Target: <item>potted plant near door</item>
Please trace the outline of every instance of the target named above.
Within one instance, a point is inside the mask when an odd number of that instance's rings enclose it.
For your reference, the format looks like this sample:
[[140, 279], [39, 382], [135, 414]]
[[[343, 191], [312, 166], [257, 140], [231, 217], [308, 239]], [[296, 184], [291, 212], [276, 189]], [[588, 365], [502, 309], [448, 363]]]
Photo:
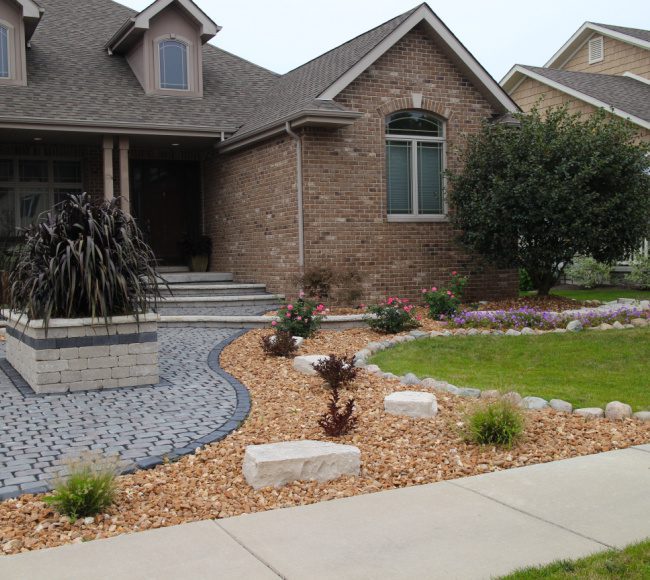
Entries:
[[205, 272], [208, 270], [210, 257], [212, 249], [212, 241], [209, 236], [202, 235], [193, 237], [187, 235], [181, 243], [181, 250], [184, 257], [187, 261], [189, 267], [192, 272]]
[[7, 360], [36, 392], [61, 392], [159, 383], [156, 300], [159, 296], [155, 270], [155, 257], [134, 220], [129, 214], [121, 210], [117, 198], [95, 205], [86, 193], [68, 196], [41, 221], [27, 230], [10, 277], [9, 309], [2, 312], [9, 320], [7, 327]]

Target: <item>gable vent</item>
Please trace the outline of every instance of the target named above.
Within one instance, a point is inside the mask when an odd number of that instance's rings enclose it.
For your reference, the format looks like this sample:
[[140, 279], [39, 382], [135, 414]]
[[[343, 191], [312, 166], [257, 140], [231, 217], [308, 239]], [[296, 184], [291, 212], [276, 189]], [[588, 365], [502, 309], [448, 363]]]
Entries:
[[593, 64], [602, 61], [604, 57], [604, 52], [603, 37], [599, 36], [593, 38], [589, 40], [588, 47], [588, 60], [589, 64]]

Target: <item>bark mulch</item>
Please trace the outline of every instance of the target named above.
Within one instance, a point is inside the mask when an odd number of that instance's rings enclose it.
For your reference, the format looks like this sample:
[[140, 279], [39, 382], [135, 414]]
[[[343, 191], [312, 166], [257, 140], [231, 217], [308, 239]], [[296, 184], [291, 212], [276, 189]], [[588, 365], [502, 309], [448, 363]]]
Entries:
[[[481, 447], [464, 442], [459, 432], [465, 411], [480, 403], [438, 393], [439, 415], [432, 420], [417, 420], [386, 415], [383, 410], [383, 398], [394, 391], [410, 388], [362, 371], [353, 385], [343, 390], [343, 398], [355, 397], [359, 422], [355, 432], [336, 441], [359, 446], [362, 456], [362, 472], [360, 478], [345, 477], [327, 483], [297, 482], [278, 489], [253, 490], [242, 478], [241, 468], [245, 445], [300, 439], [326, 440], [316, 422], [325, 410], [328, 392], [318, 377], [308, 377], [294, 372], [291, 360], [268, 358], [261, 353], [260, 338], [267, 330], [249, 332], [225, 349], [221, 357], [222, 366], [250, 388], [253, 404], [251, 414], [241, 428], [221, 442], [202, 448], [198, 453], [154, 469], [120, 477], [117, 501], [107, 514], [74, 524], [54, 513], [41, 500], [41, 496], [26, 496], [0, 504], [0, 552], [7, 554], [96, 539], [209, 518], [223, 518], [245, 513], [305, 504], [393, 488], [421, 484], [606, 451], [650, 442], [650, 424], [630, 420], [615, 422], [604, 420], [591, 421], [550, 411], [526, 413], [526, 433], [520, 444], [510, 450]], [[302, 344], [301, 354], [352, 354], [369, 342], [382, 337], [366, 329], [353, 329], [342, 332], [325, 331]]]

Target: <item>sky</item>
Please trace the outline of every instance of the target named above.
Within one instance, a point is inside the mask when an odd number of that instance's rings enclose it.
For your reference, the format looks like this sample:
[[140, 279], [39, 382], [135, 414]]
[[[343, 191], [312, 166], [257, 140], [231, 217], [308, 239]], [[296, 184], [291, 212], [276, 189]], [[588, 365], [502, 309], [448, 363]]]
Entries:
[[[330, 0], [326, 2], [310, 0], [194, 0], [222, 29], [211, 42], [223, 49], [279, 73], [284, 73], [417, 5], [419, 0]], [[537, 3], [526, 0], [430, 0], [429, 5], [496, 80], [500, 80], [515, 63], [542, 66], [585, 21], [590, 21], [650, 30], [650, 9], [647, 0], [543, 0]], [[127, 6], [140, 10], [150, 4], [152, 0], [120, 0]]]

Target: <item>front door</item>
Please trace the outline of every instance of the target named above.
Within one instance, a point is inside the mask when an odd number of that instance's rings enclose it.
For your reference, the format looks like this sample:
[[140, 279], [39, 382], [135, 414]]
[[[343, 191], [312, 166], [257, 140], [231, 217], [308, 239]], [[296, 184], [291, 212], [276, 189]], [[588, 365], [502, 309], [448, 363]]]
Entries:
[[195, 235], [200, 229], [200, 164], [196, 162], [133, 160], [131, 164], [133, 209], [134, 215], [153, 250], [160, 265], [184, 265], [187, 258], [182, 255], [181, 242], [185, 237]]

